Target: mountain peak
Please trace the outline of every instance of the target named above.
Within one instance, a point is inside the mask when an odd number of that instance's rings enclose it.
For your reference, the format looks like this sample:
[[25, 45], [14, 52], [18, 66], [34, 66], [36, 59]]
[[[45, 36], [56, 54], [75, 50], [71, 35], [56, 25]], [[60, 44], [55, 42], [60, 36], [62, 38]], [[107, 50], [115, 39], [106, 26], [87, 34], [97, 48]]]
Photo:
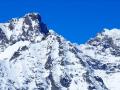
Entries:
[[30, 21], [38, 21], [39, 24], [41, 21], [41, 17], [39, 13], [28, 13], [24, 15], [24, 18], [28, 18], [32, 20]]
[[48, 31], [49, 32], [47, 27], [46, 24], [45, 24], [42, 22], [40, 14], [36, 13], [27, 13], [29, 14], [24, 14], [26, 15], [20, 18], [12, 18], [11, 21], [10, 19], [8, 23], [0, 23], [0, 28], [7, 38], [9, 40], [13, 42], [15, 42], [21, 40], [27, 40], [34, 41], [37, 36], [41, 37], [40, 36], [44, 37], [42, 36], [47, 35]]
[[26, 17], [28, 16], [31, 17], [41, 18], [40, 14], [36, 12], [31, 12], [33, 13], [28, 13], [23, 16]]
[[87, 43], [94, 46], [103, 46], [107, 47], [112, 45], [116, 46], [120, 46], [120, 30], [118, 29], [114, 29], [108, 30], [110, 29], [104, 29], [104, 31], [100, 33], [99, 32], [95, 38], [91, 38]]
[[120, 29], [117, 29], [115, 28], [110, 30], [108, 29], [104, 29], [104, 32], [102, 32], [103, 35], [107, 35], [107, 36], [115, 39], [120, 38]]

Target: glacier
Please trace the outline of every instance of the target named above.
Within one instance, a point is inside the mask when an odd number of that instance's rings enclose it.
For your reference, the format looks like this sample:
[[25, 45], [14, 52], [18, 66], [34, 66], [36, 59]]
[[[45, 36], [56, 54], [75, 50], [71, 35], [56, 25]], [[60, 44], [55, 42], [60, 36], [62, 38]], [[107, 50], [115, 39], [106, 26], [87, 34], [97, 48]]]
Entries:
[[39, 13], [29, 13], [19, 18], [13, 18], [5, 23], [0, 23], [0, 90], [120, 90], [120, 84], [119, 86], [120, 80], [120, 29], [111, 29], [113, 30], [106, 29], [102, 32], [97, 34], [96, 37], [92, 38], [85, 43], [80, 45], [72, 43], [57, 33], [53, 30], [49, 29], [45, 23], [43, 22]]

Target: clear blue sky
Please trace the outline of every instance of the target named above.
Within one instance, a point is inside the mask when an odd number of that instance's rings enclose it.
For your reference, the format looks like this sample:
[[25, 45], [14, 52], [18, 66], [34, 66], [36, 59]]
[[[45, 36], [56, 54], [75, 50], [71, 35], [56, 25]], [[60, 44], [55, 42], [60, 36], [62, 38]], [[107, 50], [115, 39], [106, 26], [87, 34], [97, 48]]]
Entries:
[[1, 0], [0, 3], [0, 22], [4, 22], [13, 17], [23, 16], [25, 13], [32, 12], [39, 12], [41, 15], [43, 20], [48, 26], [48, 27], [53, 29], [58, 33], [65, 37], [66, 39], [71, 41], [72, 42], [82, 43], [86, 42], [89, 38], [93, 37], [97, 34], [95, 33], [101, 32], [103, 28], [110, 28], [108, 29], [115, 28], [120, 28], [120, 1], [118, 0]]

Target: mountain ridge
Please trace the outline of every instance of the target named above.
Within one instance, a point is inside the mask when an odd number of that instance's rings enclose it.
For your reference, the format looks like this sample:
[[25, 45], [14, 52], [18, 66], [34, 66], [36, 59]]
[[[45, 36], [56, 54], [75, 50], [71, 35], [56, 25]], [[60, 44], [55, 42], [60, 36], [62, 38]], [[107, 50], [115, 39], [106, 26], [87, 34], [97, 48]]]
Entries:
[[[87, 43], [79, 45], [71, 43], [71, 42], [66, 40], [65, 38], [51, 30], [48, 29], [46, 25], [42, 22], [41, 17], [38, 13], [30, 13], [18, 19], [15, 19], [15, 18], [11, 20], [7, 23], [1, 23], [0, 26], [0, 82], [0, 90], [119, 90], [120, 88], [117, 84], [120, 83], [120, 77], [119, 79], [120, 71], [120, 59], [119, 48], [120, 44], [119, 43], [119, 39], [120, 31], [117, 29], [109, 30], [105, 29], [105, 31], [99, 34], [94, 38], [90, 39]], [[115, 84], [111, 84], [112, 81]]]

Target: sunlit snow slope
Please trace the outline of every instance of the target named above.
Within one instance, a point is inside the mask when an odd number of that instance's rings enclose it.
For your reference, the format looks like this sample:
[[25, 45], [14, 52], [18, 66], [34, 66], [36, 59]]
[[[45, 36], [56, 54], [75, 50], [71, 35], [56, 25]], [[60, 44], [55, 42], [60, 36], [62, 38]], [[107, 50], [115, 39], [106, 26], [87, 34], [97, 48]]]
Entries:
[[46, 25], [42, 21], [40, 15], [37, 13], [30, 13], [18, 19], [14, 18], [10, 20], [6, 23], [0, 23], [0, 90], [120, 90], [120, 85], [119, 87], [120, 79], [120, 50], [119, 52], [120, 44], [120, 31], [117, 29], [109, 30], [105, 29], [105, 31], [99, 34], [94, 38], [90, 39], [86, 44], [80, 45], [73, 44], [65, 39], [65, 38], [59, 35], [52, 30], [49, 30]]

